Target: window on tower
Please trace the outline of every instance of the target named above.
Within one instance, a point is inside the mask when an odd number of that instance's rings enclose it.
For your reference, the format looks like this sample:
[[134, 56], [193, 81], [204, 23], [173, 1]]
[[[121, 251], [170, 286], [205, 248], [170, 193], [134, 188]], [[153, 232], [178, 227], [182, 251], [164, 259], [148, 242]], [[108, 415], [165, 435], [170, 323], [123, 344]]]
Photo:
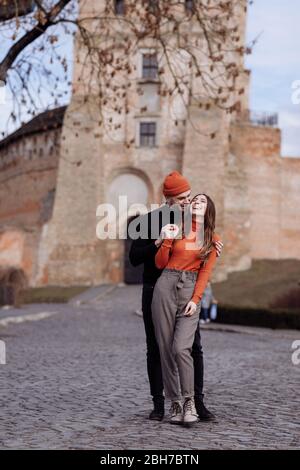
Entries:
[[158, 74], [158, 67], [157, 58], [156, 54], [143, 54], [142, 73], [142, 78], [155, 79], [157, 78]]
[[124, 15], [125, 13], [125, 1], [123, 0], [115, 0], [114, 2], [114, 6], [115, 14], [118, 15]]
[[158, 13], [159, 7], [159, 0], [149, 0], [147, 1], [148, 5], [148, 10], [154, 15]]
[[194, 11], [195, 5], [195, 0], [185, 0], [185, 8], [186, 12], [191, 13], [195, 12]]
[[140, 146], [145, 147], [154, 147], [156, 144], [156, 123], [154, 122], [142, 122], [144, 123], [140, 123]]

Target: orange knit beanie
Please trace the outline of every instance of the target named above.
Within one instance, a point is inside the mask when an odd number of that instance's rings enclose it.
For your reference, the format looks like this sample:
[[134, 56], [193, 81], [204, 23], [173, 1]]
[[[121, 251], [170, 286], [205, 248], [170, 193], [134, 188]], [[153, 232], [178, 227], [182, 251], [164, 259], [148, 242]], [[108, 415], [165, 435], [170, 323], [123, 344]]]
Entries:
[[178, 171], [174, 171], [167, 175], [164, 181], [163, 188], [163, 192], [164, 196], [169, 197], [177, 196], [178, 195], [191, 189], [190, 185], [187, 179], [181, 175]]

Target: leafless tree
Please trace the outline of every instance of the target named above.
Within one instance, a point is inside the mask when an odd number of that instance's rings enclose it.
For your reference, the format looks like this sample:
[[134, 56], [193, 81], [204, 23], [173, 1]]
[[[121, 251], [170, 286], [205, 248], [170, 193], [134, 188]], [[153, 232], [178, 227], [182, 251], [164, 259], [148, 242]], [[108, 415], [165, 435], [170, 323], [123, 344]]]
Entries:
[[[208, 106], [213, 103], [230, 113], [239, 109], [239, 97], [244, 91], [239, 78], [243, 72], [242, 59], [246, 53], [250, 53], [252, 44], [246, 47], [241, 36], [239, 12], [247, 8], [247, 0], [127, 0], [123, 2], [103, 0], [103, 9], [86, 9], [89, 0], [68, 0], [0, 0], [0, 33], [2, 42], [0, 60], [0, 80], [7, 85], [14, 97], [15, 106], [10, 119], [21, 121], [22, 110], [26, 109], [28, 114], [34, 116], [44, 106], [38, 102], [45, 86], [53, 99], [52, 107], [59, 104], [70, 91], [71, 83], [70, 59], [61, 52], [61, 46], [68, 36], [76, 37], [76, 54], [77, 70], [83, 69], [78, 78], [81, 95], [87, 99], [91, 94], [99, 99], [100, 108], [106, 109], [105, 117], [109, 115], [107, 105], [114, 114], [130, 113], [126, 93], [134, 87], [138, 92], [143, 92], [136, 80], [136, 68], [131, 59], [138, 48], [150, 45], [157, 55], [157, 80], [159, 93], [162, 97], [180, 95], [186, 105], [192, 100], [200, 106]], [[120, 125], [112, 122], [114, 126]]]

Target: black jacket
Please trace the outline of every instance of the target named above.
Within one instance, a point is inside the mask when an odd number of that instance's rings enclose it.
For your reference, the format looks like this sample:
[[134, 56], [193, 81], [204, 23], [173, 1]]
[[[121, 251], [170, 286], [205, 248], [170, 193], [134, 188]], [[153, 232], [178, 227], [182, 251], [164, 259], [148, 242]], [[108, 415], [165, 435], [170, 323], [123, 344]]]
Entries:
[[[140, 216], [133, 221], [137, 224], [145, 222], [145, 218], [148, 218], [148, 238], [146, 239], [139, 238], [133, 241], [129, 253], [129, 260], [133, 266], [137, 266], [144, 263], [143, 279], [143, 283], [154, 285], [163, 271], [155, 267], [155, 256], [158, 250], [154, 242], [158, 237], [162, 227], [168, 223], [175, 223], [174, 215], [168, 205], [164, 204], [159, 208]], [[150, 224], [155, 224], [154, 227]]]

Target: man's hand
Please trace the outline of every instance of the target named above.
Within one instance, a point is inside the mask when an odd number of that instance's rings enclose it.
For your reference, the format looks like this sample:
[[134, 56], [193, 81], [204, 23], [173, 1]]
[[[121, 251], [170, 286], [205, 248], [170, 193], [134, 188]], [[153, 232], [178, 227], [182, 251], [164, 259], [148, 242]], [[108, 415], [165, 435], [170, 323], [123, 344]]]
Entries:
[[175, 239], [179, 232], [179, 228], [178, 225], [174, 224], [168, 224], [163, 227], [162, 228], [160, 235], [160, 237], [162, 240], [167, 239]]
[[195, 302], [191, 301], [189, 301], [185, 309], [184, 315], [187, 316], [191, 316], [195, 313], [197, 308], [197, 304]]
[[217, 250], [217, 255], [219, 258], [222, 252], [223, 246], [224, 246], [222, 242], [221, 241], [217, 241], [216, 243], [215, 241], [216, 252]]
[[179, 227], [175, 224], [166, 224], [161, 230], [161, 232], [159, 238], [154, 242], [157, 247], [159, 248], [165, 239], [174, 239], [177, 235], [179, 231]]

